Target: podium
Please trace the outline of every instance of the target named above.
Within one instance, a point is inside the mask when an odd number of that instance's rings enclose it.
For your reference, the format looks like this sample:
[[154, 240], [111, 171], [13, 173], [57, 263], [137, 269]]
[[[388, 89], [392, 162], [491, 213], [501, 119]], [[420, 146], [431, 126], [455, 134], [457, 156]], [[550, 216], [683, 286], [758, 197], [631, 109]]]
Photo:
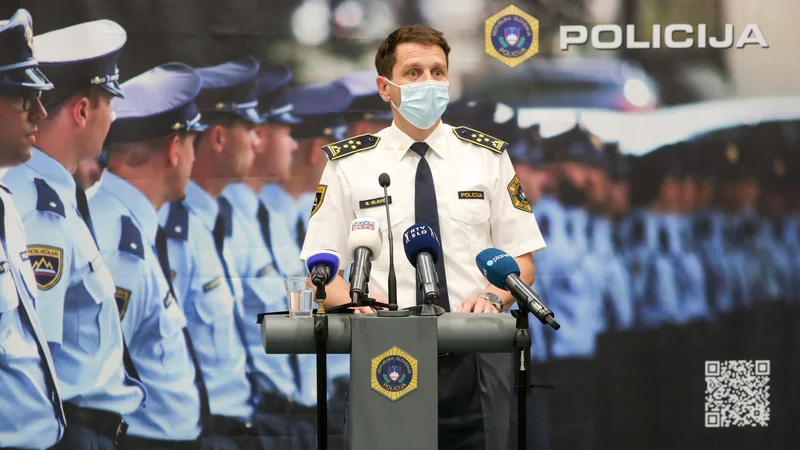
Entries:
[[[516, 318], [509, 314], [446, 313], [439, 316], [422, 316], [386, 317], [375, 314], [328, 314], [327, 354], [350, 354], [349, 432], [352, 450], [387, 450], [436, 449], [438, 444], [438, 355], [446, 353], [512, 353], [515, 349]], [[264, 315], [261, 321], [261, 338], [266, 354], [312, 354], [316, 352], [314, 326], [315, 318], [291, 318], [287, 315]]]

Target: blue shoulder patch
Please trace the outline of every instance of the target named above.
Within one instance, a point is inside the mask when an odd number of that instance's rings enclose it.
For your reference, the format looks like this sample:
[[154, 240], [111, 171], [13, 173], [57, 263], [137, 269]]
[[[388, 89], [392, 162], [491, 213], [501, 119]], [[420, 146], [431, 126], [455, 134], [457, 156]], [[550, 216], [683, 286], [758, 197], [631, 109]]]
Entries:
[[144, 258], [144, 245], [142, 239], [141, 232], [129, 216], [121, 216], [121, 235], [118, 249], [119, 251], [131, 254], [143, 260]]
[[64, 218], [66, 217], [64, 204], [54, 189], [50, 187], [44, 179], [40, 178], [35, 178], [34, 181], [37, 191], [37, 202], [36, 207], [37, 211], [49, 211], [57, 214]]
[[170, 209], [164, 229], [168, 238], [184, 241], [188, 240], [189, 213], [181, 201], [175, 201], [169, 204]]

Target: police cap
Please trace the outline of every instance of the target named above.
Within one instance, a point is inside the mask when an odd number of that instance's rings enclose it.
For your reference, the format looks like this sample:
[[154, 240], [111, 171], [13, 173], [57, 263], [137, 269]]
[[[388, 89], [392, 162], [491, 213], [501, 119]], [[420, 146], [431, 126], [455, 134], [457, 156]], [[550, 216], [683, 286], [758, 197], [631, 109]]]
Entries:
[[8, 21], [0, 21], [0, 93], [16, 93], [27, 90], [53, 90], [53, 85], [43, 73], [38, 68], [38, 63], [35, 53], [35, 46], [33, 38], [32, 18], [26, 9], [19, 9]]
[[292, 88], [286, 91], [278, 103], [294, 105], [293, 113], [300, 117], [301, 122], [292, 127], [292, 136], [298, 139], [320, 137], [329, 137], [337, 141], [346, 138], [346, 124], [344, 115], [352, 101], [351, 93], [339, 83], [333, 82]]
[[253, 56], [242, 59], [231, 61], [214, 66], [205, 67], [196, 69], [202, 78], [202, 89], [196, 101], [199, 111], [209, 118], [213, 115], [232, 115], [254, 123], [263, 123], [264, 121], [257, 111], [258, 104], [257, 89], [257, 78], [260, 68], [259, 62]]
[[126, 93], [126, 98], [116, 98], [112, 100], [112, 108], [118, 116], [112, 125], [105, 143], [124, 143], [145, 141], [178, 132], [201, 132], [207, 128], [199, 122], [201, 117], [194, 100], [202, 89], [202, 78], [194, 69], [182, 63], [172, 62], [151, 69], [125, 82], [122, 86]]

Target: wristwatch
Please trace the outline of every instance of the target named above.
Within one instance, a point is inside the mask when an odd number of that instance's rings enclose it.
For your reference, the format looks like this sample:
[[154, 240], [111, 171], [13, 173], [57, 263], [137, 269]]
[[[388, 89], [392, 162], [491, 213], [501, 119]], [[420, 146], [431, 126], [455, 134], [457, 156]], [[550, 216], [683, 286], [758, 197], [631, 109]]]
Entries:
[[498, 312], [502, 312], [503, 303], [499, 296], [493, 293], [484, 292], [478, 296], [488, 301], [497, 308]]

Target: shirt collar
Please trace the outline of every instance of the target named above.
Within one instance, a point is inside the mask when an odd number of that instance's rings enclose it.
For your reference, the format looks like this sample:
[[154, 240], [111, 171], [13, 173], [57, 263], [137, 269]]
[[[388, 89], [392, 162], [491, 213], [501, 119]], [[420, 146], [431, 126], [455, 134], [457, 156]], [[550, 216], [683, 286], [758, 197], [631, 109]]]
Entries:
[[151, 244], [155, 242], [155, 238], [158, 226], [159, 226], [157, 213], [153, 206], [141, 191], [135, 187], [126, 180], [107, 169], [103, 172], [100, 182], [100, 189], [105, 190], [117, 198], [130, 210], [133, 220], [135, 220], [141, 228], [145, 237]]
[[272, 210], [280, 211], [284, 211], [288, 208], [294, 208], [294, 199], [280, 185], [273, 183], [265, 185], [259, 193], [259, 196], [264, 203]]
[[218, 202], [199, 186], [196, 182], [190, 180], [187, 185], [186, 190], [186, 196], [184, 203], [201, 221], [209, 230], [213, 230], [219, 210]]
[[26, 164], [36, 172], [52, 187], [58, 191], [62, 191], [62, 202], [66, 201], [71, 204], [76, 203], [75, 197], [76, 193], [76, 185], [73, 177], [62, 164], [34, 146], [31, 158]]
[[223, 192], [223, 194], [230, 202], [234, 208], [244, 213], [249, 217], [254, 217], [257, 215], [259, 199], [256, 193], [245, 183], [238, 183], [227, 186]]
[[[386, 129], [386, 138], [389, 142], [392, 150], [398, 161], [402, 159], [410, 151], [411, 147], [416, 141], [411, 138], [397, 127], [395, 122], [393, 121], [391, 126]], [[428, 144], [433, 153], [444, 159], [446, 151], [446, 140], [451, 132], [452, 128], [441, 121], [424, 142]]]

